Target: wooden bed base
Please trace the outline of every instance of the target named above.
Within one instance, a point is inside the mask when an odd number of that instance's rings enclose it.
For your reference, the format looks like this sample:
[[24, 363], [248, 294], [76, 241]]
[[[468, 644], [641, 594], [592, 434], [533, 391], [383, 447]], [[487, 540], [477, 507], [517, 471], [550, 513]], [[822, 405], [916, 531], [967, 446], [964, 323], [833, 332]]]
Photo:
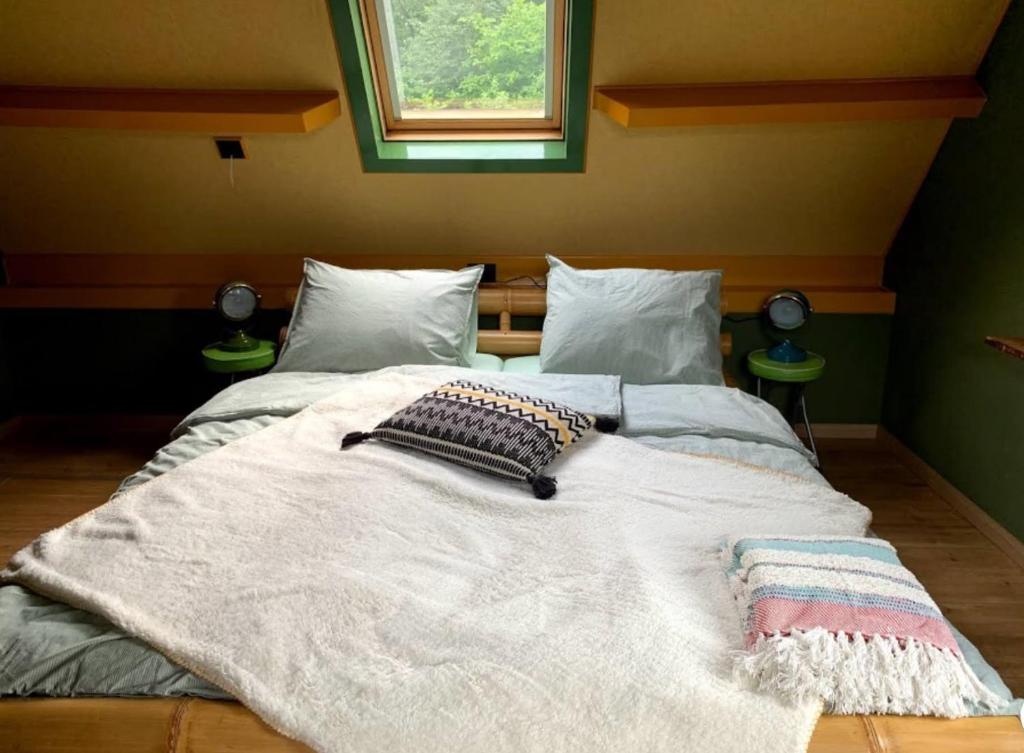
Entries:
[[[0, 750], [24, 753], [309, 753], [309, 748], [277, 733], [239, 703], [195, 699], [28, 699], [0, 701]], [[1016, 717], [985, 717], [950, 721], [911, 717], [867, 716], [822, 716], [809, 746], [808, 753], [1019, 753], [1024, 747], [1024, 731]], [[714, 741], [708, 741], [707, 751], [714, 752]]]

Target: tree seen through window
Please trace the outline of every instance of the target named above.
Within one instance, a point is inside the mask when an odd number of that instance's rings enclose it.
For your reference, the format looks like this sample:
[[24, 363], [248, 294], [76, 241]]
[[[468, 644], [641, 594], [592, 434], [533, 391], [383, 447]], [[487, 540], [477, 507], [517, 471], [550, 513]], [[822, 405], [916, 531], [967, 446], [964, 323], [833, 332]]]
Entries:
[[549, 3], [544, 0], [377, 0], [382, 22], [382, 36], [386, 36], [398, 117], [405, 119], [424, 118], [543, 118], [548, 116], [550, 80], [547, 73], [550, 38]]

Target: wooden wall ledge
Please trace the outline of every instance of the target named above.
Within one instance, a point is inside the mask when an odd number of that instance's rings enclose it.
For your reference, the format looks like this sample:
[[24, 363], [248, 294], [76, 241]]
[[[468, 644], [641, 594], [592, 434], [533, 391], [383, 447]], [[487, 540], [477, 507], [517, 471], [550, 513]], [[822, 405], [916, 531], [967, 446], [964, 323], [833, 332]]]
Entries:
[[987, 344], [1002, 352], [1020, 359], [1024, 359], [1024, 337], [1010, 337], [988, 336], [984, 339]]
[[[290, 309], [292, 292], [302, 277], [301, 255], [189, 254], [185, 255], [19, 254], [3, 257], [9, 285], [0, 287], [0, 308], [165, 309], [209, 309], [214, 292], [225, 280], [244, 279], [261, 290], [265, 309]], [[809, 295], [816, 312], [892, 314], [896, 295], [881, 287], [882, 256], [603, 255], [562, 255], [567, 263], [584, 268], [634, 267], [672, 269], [724, 269], [723, 295], [731, 312], [754, 312], [769, 294], [783, 287], [797, 287]], [[523, 289], [514, 291], [511, 312], [532, 316], [543, 311], [543, 291], [534, 287], [533, 281], [543, 282], [547, 267], [544, 256], [496, 256], [483, 253], [476, 255], [409, 255], [381, 254], [317, 255], [325, 262], [353, 268], [456, 268], [484, 261], [496, 263], [498, 280], [518, 280]]]
[[875, 80], [850, 80], [704, 85], [595, 86], [594, 108], [604, 112], [624, 127], [683, 126], [798, 122], [847, 121], [977, 117], [986, 101], [986, 95], [973, 78], [965, 77]]
[[[39, 287], [0, 286], [0, 309], [211, 309], [213, 296], [218, 286], [124, 286]], [[893, 314], [895, 306], [895, 293], [881, 288], [849, 288], [801, 286], [801, 290], [808, 295], [817, 313]], [[762, 302], [780, 286], [750, 287], [735, 287], [724, 285], [723, 295], [731, 312], [754, 312], [759, 310]], [[263, 307], [267, 309], [289, 309], [294, 287], [293, 283], [288, 285], [257, 285], [263, 297]]]
[[306, 133], [321, 127], [340, 116], [340, 103], [337, 91], [269, 91], [253, 90], [201, 91], [134, 89], [101, 89], [0, 86], [0, 126], [29, 126], [199, 132], [213, 135], [263, 133]]

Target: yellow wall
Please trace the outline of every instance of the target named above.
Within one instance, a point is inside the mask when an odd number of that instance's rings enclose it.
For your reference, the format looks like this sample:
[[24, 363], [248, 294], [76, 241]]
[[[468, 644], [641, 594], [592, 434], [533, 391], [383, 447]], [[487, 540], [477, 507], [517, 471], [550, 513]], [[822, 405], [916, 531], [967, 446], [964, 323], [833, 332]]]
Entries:
[[[250, 161], [235, 165], [235, 188], [207, 136], [0, 127], [0, 249], [9, 252], [183, 253], [190, 252], [459, 252], [884, 254], [948, 126], [941, 121], [788, 125], [625, 131], [600, 114], [592, 113], [585, 175], [387, 175], [362, 173], [347, 110], [338, 121], [313, 134], [250, 137]], [[1000, 0], [596, 0], [593, 82], [607, 84], [973, 74], [1006, 4]], [[185, 88], [343, 88], [325, 3], [316, 0], [5, 0], [0, 3], [0, 83]]]

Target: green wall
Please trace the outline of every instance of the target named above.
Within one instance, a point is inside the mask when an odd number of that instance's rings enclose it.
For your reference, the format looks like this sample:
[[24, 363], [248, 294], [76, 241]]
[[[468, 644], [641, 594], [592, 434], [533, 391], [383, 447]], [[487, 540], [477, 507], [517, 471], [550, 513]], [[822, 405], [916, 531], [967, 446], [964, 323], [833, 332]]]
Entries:
[[1024, 6], [1012, 4], [978, 77], [990, 98], [980, 118], [955, 122], [889, 255], [886, 283], [898, 291], [884, 406], [884, 425], [941, 474], [1020, 538], [1024, 538], [1024, 363], [982, 344], [986, 334], [1024, 336], [1024, 42]]
[[[823, 355], [826, 360], [825, 374], [807, 387], [806, 396], [811, 421], [815, 423], [860, 423], [875, 424], [880, 423], [889, 343], [891, 317], [886, 315], [814, 314], [803, 328], [794, 332], [791, 338], [798, 345]], [[760, 320], [737, 322], [725, 320], [722, 329], [733, 332], [733, 355], [727, 364], [728, 369], [745, 389], [753, 391], [753, 381], [745, 367], [745, 355], [756, 348], [770, 347], [776, 341]], [[786, 395], [785, 388], [777, 385], [771, 393], [771, 402], [782, 408]]]

